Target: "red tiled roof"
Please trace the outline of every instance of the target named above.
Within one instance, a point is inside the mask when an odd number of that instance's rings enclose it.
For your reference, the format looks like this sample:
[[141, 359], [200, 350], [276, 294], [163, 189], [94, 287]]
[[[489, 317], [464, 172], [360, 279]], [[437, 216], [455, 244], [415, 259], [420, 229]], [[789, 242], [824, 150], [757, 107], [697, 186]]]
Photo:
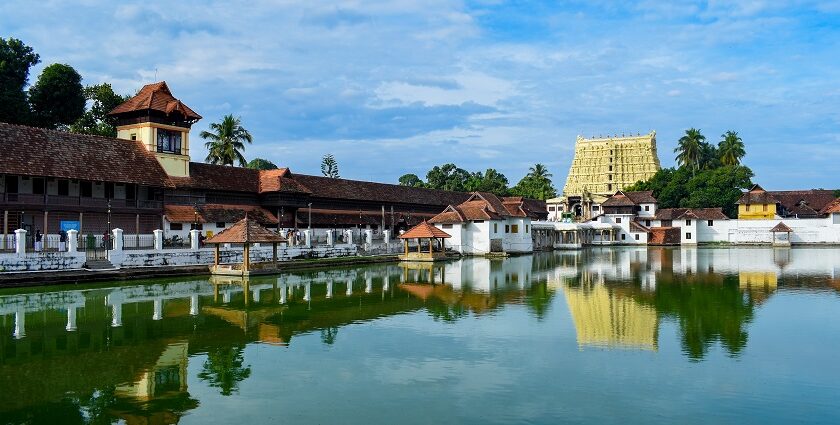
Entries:
[[664, 209], [657, 209], [655, 216], [655, 220], [667, 220], [690, 219], [715, 220], [728, 220], [728, 218], [723, 212], [721, 208], [666, 208]]
[[776, 191], [766, 191], [786, 209], [790, 211], [794, 214], [814, 214], [824, 208], [836, 198], [832, 190], [820, 190], [814, 189], [812, 190]]
[[653, 191], [623, 191], [624, 194], [631, 199], [634, 203], [638, 204], [649, 203], [657, 203], [657, 199], [653, 197]]
[[778, 203], [778, 200], [767, 192], [760, 185], [756, 184], [749, 190], [743, 194], [735, 204], [774, 204]]
[[820, 211], [821, 214], [840, 213], [840, 198], [838, 198], [833, 201], [827, 205], [821, 210]]
[[793, 232], [793, 230], [782, 222], [780, 222], [769, 231], [771, 232]]
[[430, 220], [431, 223], [444, 223], [448, 224], [479, 220], [498, 220], [504, 217], [515, 216], [525, 217], [526, 215], [519, 207], [515, 207], [513, 202], [509, 203], [511, 209], [518, 209], [519, 213], [516, 215], [512, 214], [509, 209], [502, 200], [492, 193], [474, 192], [470, 195], [468, 200], [456, 206], [450, 205], [442, 212]]
[[169, 177], [175, 187], [181, 189], [198, 189], [257, 193], [259, 190], [260, 179], [258, 170], [239, 167], [225, 166], [191, 162], [189, 166], [190, 170], [190, 177]]
[[423, 222], [413, 227], [398, 237], [401, 239], [445, 238], [449, 238], [452, 236], [447, 233], [430, 224], [426, 221]]
[[399, 203], [443, 206], [461, 203], [471, 195], [467, 193], [418, 188], [389, 184], [332, 178], [291, 173], [290, 178], [309, 190], [314, 197], [369, 201], [387, 203]]
[[275, 192], [292, 193], [311, 194], [310, 190], [290, 177], [291, 174], [287, 167], [273, 170], [263, 170], [259, 171], [259, 193]]
[[263, 225], [276, 225], [278, 221], [277, 217], [267, 210], [259, 206], [239, 205], [217, 204], [206, 204], [195, 207], [188, 205], [164, 205], [164, 214], [169, 222], [178, 223], [192, 223], [195, 219], [200, 223], [212, 223], [223, 222], [228, 223], [242, 220], [247, 212], [250, 219]]
[[146, 85], [133, 97], [118, 106], [108, 113], [108, 115], [117, 115], [131, 112], [152, 110], [161, 112], [166, 114], [179, 113], [184, 116], [187, 120], [197, 120], [202, 118], [201, 116], [173, 96], [165, 82], [160, 82]]
[[246, 217], [230, 227], [207, 239], [205, 243], [213, 244], [230, 243], [275, 243], [286, 242], [285, 238], [279, 234], [263, 227], [253, 220]]
[[604, 201], [601, 205], [603, 207], [612, 207], [633, 206], [637, 205], [632, 200], [621, 192], [618, 192], [609, 198]]
[[650, 231], [650, 229], [640, 224], [635, 221], [631, 221], [630, 224], [630, 230], [631, 232], [640, 233], [646, 233]]
[[657, 203], [657, 200], [653, 196], [651, 191], [618, 191], [613, 195], [602, 203], [602, 206], [610, 207], [633, 206], [645, 203]]
[[152, 153], [145, 148], [140, 141], [132, 141], [106, 137], [78, 134], [10, 124], [0, 122], [0, 173], [122, 183], [130, 183], [156, 187], [167, 187], [171, 186], [165, 172]]

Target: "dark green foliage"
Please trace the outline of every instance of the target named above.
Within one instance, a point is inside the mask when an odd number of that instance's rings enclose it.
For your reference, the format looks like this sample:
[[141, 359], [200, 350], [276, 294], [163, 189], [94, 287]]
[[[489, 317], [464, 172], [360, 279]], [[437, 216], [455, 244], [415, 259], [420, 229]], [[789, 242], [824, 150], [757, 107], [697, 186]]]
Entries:
[[333, 178], [340, 178], [337, 162], [332, 154], [327, 154], [322, 158], [321, 169], [322, 174], [326, 177]]
[[398, 181], [399, 185], [403, 186], [414, 187], [425, 187], [425, 183], [415, 174], [406, 174], [401, 176]]
[[255, 158], [246, 164], [246, 168], [257, 170], [270, 170], [278, 168], [274, 163], [268, 160], [261, 158]]
[[742, 140], [735, 131], [728, 131], [722, 135], [722, 140], [719, 142], [718, 149], [720, 161], [723, 165], [738, 165], [745, 154], [745, 147]]
[[426, 179], [428, 188], [453, 191], [466, 191], [466, 185], [467, 181], [470, 177], [470, 173], [463, 169], [458, 167], [454, 164], [449, 163], [441, 166], [434, 166], [427, 174]]
[[674, 151], [677, 155], [676, 160], [680, 167], [687, 168], [694, 171], [700, 168], [701, 163], [701, 159], [704, 153], [704, 149], [705, 137], [699, 129], [691, 128], [685, 131], [685, 135], [678, 140], [678, 145]]
[[6, 39], [0, 38], [0, 122], [5, 122], [17, 124], [26, 124], [29, 120], [29, 106], [25, 90], [28, 80], [30, 67], [40, 62], [39, 55], [34, 53], [33, 49], [17, 39], [12, 38]]
[[840, 196], [840, 189], [835, 189], [833, 192], [833, 193], [835, 197], [835, 198], [839, 198]]
[[497, 170], [490, 168], [483, 173], [479, 172], [472, 173], [465, 184], [465, 189], [468, 191], [490, 192], [499, 196], [506, 196], [508, 193], [508, 180], [504, 174], [499, 173]]
[[512, 195], [541, 200], [549, 199], [557, 196], [557, 192], [552, 183], [551, 179], [552, 175], [543, 164], [539, 163], [529, 169], [529, 173], [513, 187], [510, 191]]
[[65, 64], [53, 64], [48, 66], [43, 70], [35, 84], [29, 90], [29, 99], [31, 110], [31, 124], [40, 127], [53, 129], [69, 125], [77, 121], [85, 112], [85, 94], [81, 82], [81, 77], [75, 69]]
[[110, 84], [104, 83], [85, 87], [84, 92], [85, 98], [91, 102], [91, 107], [77, 121], [70, 125], [70, 131], [76, 133], [98, 135], [109, 137], [116, 137], [117, 133], [116, 128], [116, 121], [114, 118], [107, 116], [109, 112], [122, 103], [129, 99], [130, 96], [116, 94]]
[[229, 396], [238, 391], [238, 384], [249, 377], [251, 373], [250, 365], [244, 367], [244, 345], [235, 345], [231, 346], [222, 346], [211, 348], [207, 355], [207, 360], [203, 363], [202, 371], [198, 373], [198, 377], [202, 380], [207, 382], [209, 386], [219, 388], [222, 395]]
[[232, 166], [236, 163], [243, 167], [247, 165], [243, 152], [245, 148], [245, 143], [252, 143], [252, 137], [248, 131], [241, 125], [241, 119], [227, 114], [220, 123], [211, 123], [210, 128], [213, 132], [202, 131], [199, 136], [207, 141], [205, 145], [209, 152], [205, 160], [208, 163], [218, 165], [228, 165]]

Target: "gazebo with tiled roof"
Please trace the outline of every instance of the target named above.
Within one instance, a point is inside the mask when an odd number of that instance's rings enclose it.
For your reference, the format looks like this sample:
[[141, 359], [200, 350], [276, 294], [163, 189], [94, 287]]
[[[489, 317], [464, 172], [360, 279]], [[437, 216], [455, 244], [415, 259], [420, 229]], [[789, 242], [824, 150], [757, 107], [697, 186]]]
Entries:
[[[777, 225], [773, 227], [770, 231], [772, 235], [772, 246], [791, 246], [791, 241], [790, 236], [793, 230], [783, 222], [780, 221]], [[786, 234], [787, 237], [784, 239], [779, 239], [776, 235], [780, 233]]]
[[[276, 269], [277, 259], [277, 244], [286, 242], [287, 241], [283, 236], [260, 225], [256, 220], [249, 219], [246, 213], [245, 218], [219, 233], [206, 240], [205, 243], [215, 245], [215, 252], [214, 265], [210, 271], [221, 274], [222, 270], [219, 266], [220, 250], [220, 244], [243, 244], [243, 262], [241, 270], [242, 275], [248, 275], [251, 268], [250, 257], [250, 245], [253, 243], [271, 243], [273, 250], [272, 262]], [[234, 269], [224, 269], [228, 272]]]
[[[399, 258], [404, 261], [433, 261], [445, 258], [444, 239], [452, 237], [449, 234], [431, 224], [426, 221], [421, 222], [398, 237], [403, 240], [404, 246], [404, 254]], [[409, 252], [409, 240], [416, 239], [418, 243], [417, 252]], [[428, 241], [428, 251], [422, 249], [422, 241]], [[439, 251], [434, 250], [435, 241], [438, 241]]]

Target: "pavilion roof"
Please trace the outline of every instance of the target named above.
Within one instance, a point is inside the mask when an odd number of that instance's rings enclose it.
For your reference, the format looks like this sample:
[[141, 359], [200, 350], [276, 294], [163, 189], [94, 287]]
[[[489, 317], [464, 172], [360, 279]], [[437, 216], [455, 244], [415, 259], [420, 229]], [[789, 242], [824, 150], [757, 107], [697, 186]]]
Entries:
[[774, 233], [777, 232], [793, 232], [793, 230], [788, 226], [782, 222], [780, 222], [769, 231]]
[[401, 239], [414, 239], [437, 238], [449, 238], [452, 236], [425, 221], [415, 226], [398, 237]]
[[173, 96], [165, 82], [161, 81], [156, 83], [146, 85], [133, 97], [119, 105], [107, 114], [114, 115], [139, 111], [154, 110], [168, 115], [176, 112], [181, 114], [188, 120], [197, 120], [202, 118], [201, 116]]
[[275, 243], [286, 242], [285, 238], [279, 234], [263, 227], [255, 220], [250, 219], [246, 217], [228, 228], [208, 239], [205, 243], [213, 244], [230, 243]]

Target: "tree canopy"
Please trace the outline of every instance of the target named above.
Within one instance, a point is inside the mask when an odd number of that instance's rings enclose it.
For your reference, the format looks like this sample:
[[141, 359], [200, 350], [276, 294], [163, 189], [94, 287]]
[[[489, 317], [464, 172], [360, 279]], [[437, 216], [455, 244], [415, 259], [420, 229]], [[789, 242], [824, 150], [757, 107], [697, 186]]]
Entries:
[[338, 164], [336, 160], [332, 154], [326, 154], [322, 159], [321, 166], [321, 170], [322, 174], [326, 177], [333, 178], [340, 178]]
[[40, 62], [39, 54], [34, 53], [32, 48], [26, 45], [20, 40], [12, 38], [0, 38], [0, 121], [16, 124], [27, 124], [29, 120], [29, 105], [25, 89], [28, 82], [30, 68]]
[[266, 159], [260, 158], [255, 158], [246, 164], [246, 168], [257, 170], [270, 170], [278, 168], [274, 163]]
[[544, 199], [555, 197], [557, 193], [550, 179], [552, 175], [543, 164], [537, 164], [529, 169], [529, 173], [513, 188], [509, 188], [509, 180], [504, 174], [493, 168], [489, 168], [484, 171], [470, 172], [451, 163], [435, 166], [427, 173], [425, 183], [420, 177], [413, 173], [405, 174], [399, 178], [399, 184], [403, 186], [428, 188], [442, 190], [469, 192], [477, 191], [488, 192], [501, 196], [517, 195], [537, 199]]
[[32, 124], [46, 128], [57, 128], [70, 125], [84, 115], [86, 101], [83, 87], [81, 83], [82, 77], [74, 68], [65, 64], [53, 64], [48, 66], [43, 70], [35, 84], [29, 90], [29, 98], [32, 116]]
[[228, 165], [232, 166], [236, 163], [242, 167], [247, 165], [243, 152], [245, 148], [245, 143], [252, 143], [252, 135], [241, 124], [241, 119], [230, 114], [223, 117], [222, 121], [217, 123], [211, 123], [209, 128], [213, 131], [202, 131], [199, 136], [208, 141], [204, 144], [208, 151], [205, 162], [217, 165]]
[[130, 98], [130, 96], [116, 94], [110, 84], [106, 83], [95, 85], [84, 87], [84, 94], [86, 99], [91, 102], [91, 106], [77, 121], [70, 125], [70, 131], [75, 133], [90, 134], [111, 137], [116, 137], [117, 133], [116, 126], [116, 120], [112, 117], [106, 115], [116, 107]]
[[688, 168], [693, 172], [700, 168], [701, 159], [703, 155], [705, 137], [699, 129], [691, 128], [685, 131], [685, 134], [678, 141], [678, 145], [673, 152], [677, 153], [676, 162], [682, 167]]
[[406, 174], [401, 176], [398, 181], [399, 185], [403, 186], [414, 187], [425, 187], [425, 183], [415, 174]]
[[741, 160], [745, 155], [745, 147], [742, 140], [735, 131], [728, 131], [722, 135], [722, 139], [719, 143], [718, 150], [720, 157], [720, 162], [724, 165], [736, 165], [740, 164]]
[[513, 187], [510, 191], [513, 195], [542, 200], [549, 199], [557, 196], [557, 192], [552, 183], [551, 179], [552, 175], [543, 164], [538, 163], [529, 169], [529, 173]]

